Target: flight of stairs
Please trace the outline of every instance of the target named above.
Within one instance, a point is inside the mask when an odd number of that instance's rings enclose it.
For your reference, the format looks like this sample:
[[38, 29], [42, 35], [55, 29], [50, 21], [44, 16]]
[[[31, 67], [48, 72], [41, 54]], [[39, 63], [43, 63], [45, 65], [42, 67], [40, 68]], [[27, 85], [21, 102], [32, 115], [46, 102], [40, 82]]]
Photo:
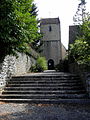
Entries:
[[79, 77], [79, 76], [66, 73], [58, 73], [54, 72], [56, 73], [45, 73], [37, 74], [22, 76], [12, 77], [12, 79], [8, 81], [6, 86], [0, 97], [0, 101], [8, 102], [25, 103], [46, 103], [50, 104], [49, 103], [53, 104], [53, 103], [76, 102], [82, 102], [86, 100], [87, 99], [87, 95], [84, 87]]

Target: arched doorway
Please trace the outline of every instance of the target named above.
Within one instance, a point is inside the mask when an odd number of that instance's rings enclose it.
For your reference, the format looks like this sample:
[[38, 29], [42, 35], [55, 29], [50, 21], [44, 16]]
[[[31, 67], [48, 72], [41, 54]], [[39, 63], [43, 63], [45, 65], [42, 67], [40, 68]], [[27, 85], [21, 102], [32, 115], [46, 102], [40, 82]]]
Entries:
[[51, 59], [49, 59], [48, 62], [48, 68], [49, 70], [53, 70], [54, 68], [54, 61]]

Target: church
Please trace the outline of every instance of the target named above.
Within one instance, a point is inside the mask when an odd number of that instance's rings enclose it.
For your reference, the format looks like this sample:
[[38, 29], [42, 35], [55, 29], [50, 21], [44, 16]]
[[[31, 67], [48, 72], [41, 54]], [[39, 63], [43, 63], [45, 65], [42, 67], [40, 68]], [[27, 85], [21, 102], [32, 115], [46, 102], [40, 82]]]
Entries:
[[42, 55], [45, 56], [48, 63], [48, 69], [54, 69], [54, 66], [58, 64], [59, 64], [60, 60], [62, 60], [63, 56], [64, 56], [62, 50], [65, 51], [65, 55], [66, 54], [66, 50], [61, 43], [61, 35], [60, 22], [59, 18], [44, 18], [46, 19], [41, 19], [40, 24], [40, 30], [43, 35], [42, 42], [43, 40], [42, 50], [43, 48]]

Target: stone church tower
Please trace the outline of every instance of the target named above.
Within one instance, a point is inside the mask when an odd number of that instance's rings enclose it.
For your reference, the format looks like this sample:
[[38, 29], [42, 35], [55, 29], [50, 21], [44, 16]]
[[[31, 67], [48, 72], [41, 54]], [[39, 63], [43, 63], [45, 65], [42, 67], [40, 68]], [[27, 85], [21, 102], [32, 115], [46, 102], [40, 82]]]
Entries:
[[41, 19], [40, 26], [40, 30], [43, 35], [43, 39], [42, 37], [43, 43], [43, 47], [42, 45], [43, 49], [42, 47], [43, 50], [42, 55], [46, 57], [48, 64], [48, 69], [54, 69], [54, 66], [57, 65], [62, 58], [62, 54], [60, 53], [62, 53], [61, 48], [61, 35], [60, 26], [60, 22], [59, 18], [47, 18], [45, 19]]

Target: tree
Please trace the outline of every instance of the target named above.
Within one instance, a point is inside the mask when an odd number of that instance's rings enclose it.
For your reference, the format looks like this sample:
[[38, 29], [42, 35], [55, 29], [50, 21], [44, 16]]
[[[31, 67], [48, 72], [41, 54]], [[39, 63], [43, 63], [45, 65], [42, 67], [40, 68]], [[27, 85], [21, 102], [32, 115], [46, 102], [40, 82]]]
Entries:
[[[42, 50], [41, 51], [41, 47], [43, 43], [44, 42], [41, 42], [42, 35], [43, 34], [39, 33], [39, 30], [37, 36], [37, 37], [30, 45], [34, 50], [40, 53]], [[34, 16], [36, 18], [38, 14], [36, 13], [38, 13], [37, 8], [34, 2], [32, 5], [31, 11], [30, 9], [31, 16]], [[37, 23], [40, 24], [38, 23], [41, 21], [37, 19]], [[38, 24], [38, 29], [39, 27], [39, 26]]]
[[40, 35], [38, 31], [38, 24], [35, 14], [31, 12], [33, 7], [33, 0], [1, 0], [0, 3], [0, 29], [1, 27], [0, 36], [0, 48], [1, 48], [0, 52], [0, 56], [2, 59], [5, 55], [9, 54], [13, 54], [14, 56], [17, 52], [27, 52], [29, 49], [29, 44], [37, 39], [39, 39]]
[[[77, 14], [77, 19], [75, 18], [76, 21], [73, 22], [76, 22], [76, 25], [78, 21], [78, 24], [79, 28], [80, 28], [78, 32], [80, 33], [77, 37], [77, 38], [74, 42], [74, 43], [70, 45], [69, 55], [70, 61], [71, 62], [77, 62], [79, 64], [83, 64], [90, 67], [90, 17], [89, 13], [86, 13], [84, 7], [85, 9], [84, 5], [86, 4], [85, 0], [81, 0], [81, 3], [77, 6], [80, 6], [77, 8], [81, 8], [79, 7], [82, 6], [81, 9], [82, 7], [82, 15], [81, 13], [79, 17], [79, 14]], [[79, 18], [81, 17], [82, 19], [80, 20]], [[79, 12], [75, 12], [77, 13]]]
[[79, 0], [81, 1], [78, 5], [77, 11], [76, 12], [73, 18], [74, 24], [77, 25], [82, 24], [84, 20], [84, 19], [87, 15], [86, 10], [86, 4], [85, 0]]
[[82, 34], [78, 36], [74, 43], [70, 45], [69, 56], [69, 57], [72, 63], [73, 62], [77, 62], [79, 64], [83, 64], [90, 67], [90, 19], [89, 21], [90, 17], [89, 15], [88, 18], [84, 20], [82, 25], [81, 26], [81, 30]]
[[32, 7], [30, 11], [31, 15], [36, 17], [38, 14], [37, 15], [38, 10], [37, 12], [37, 8], [34, 2], [32, 5]]

